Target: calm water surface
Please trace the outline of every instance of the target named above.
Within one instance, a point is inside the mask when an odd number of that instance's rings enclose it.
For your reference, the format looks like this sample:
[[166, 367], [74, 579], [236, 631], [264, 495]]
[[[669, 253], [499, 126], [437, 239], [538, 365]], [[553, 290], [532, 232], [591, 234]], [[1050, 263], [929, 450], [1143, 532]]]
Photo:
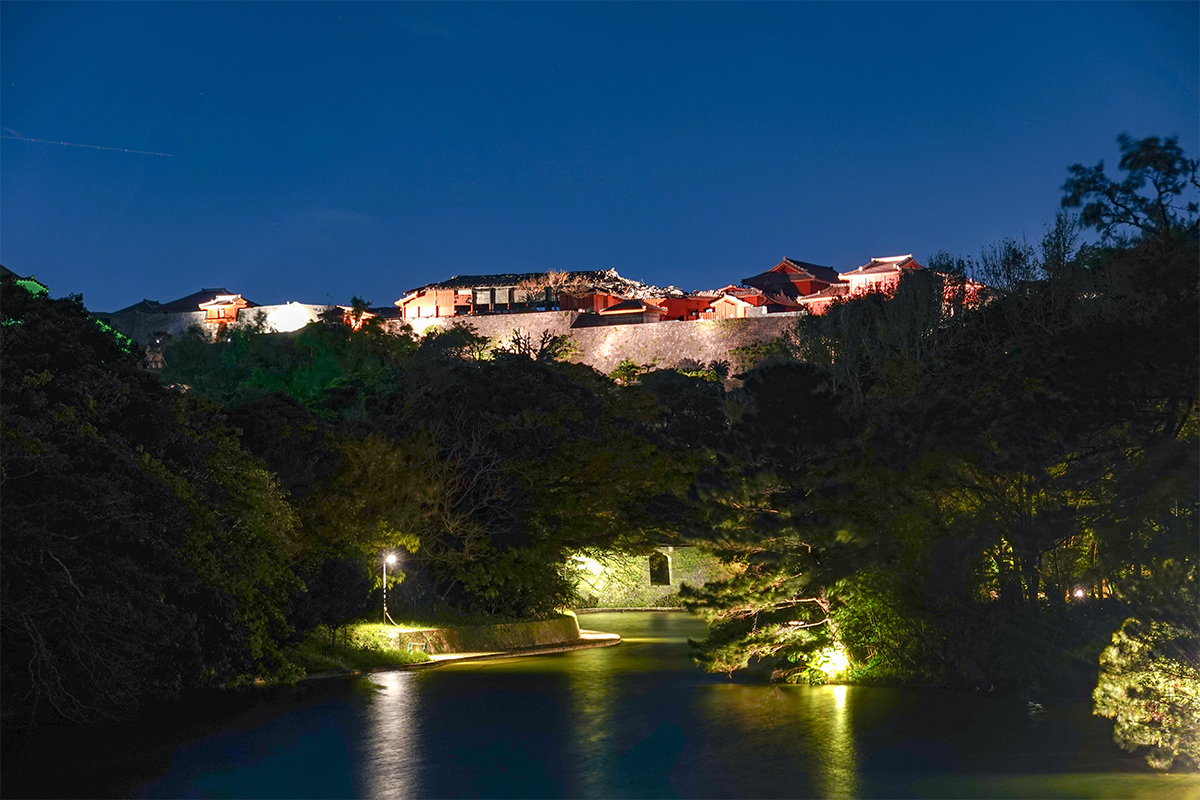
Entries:
[[136, 797], [828, 797], [1200, 797], [1200, 777], [1157, 775], [1111, 743], [1111, 723], [1091, 717], [1087, 706], [1030, 708], [1024, 700], [929, 690], [753, 685], [704, 674], [689, 662], [687, 639], [705, 636], [704, 623], [675, 612], [582, 615], [583, 627], [618, 632], [625, 638], [620, 646], [516, 660], [455, 665], [427, 671], [379, 673], [364, 678], [308, 681], [302, 687], [199, 708], [181, 704], [168, 720], [99, 738], [95, 745], [108, 755], [71, 759], [77, 765], [91, 763], [94, 794], [130, 794]]

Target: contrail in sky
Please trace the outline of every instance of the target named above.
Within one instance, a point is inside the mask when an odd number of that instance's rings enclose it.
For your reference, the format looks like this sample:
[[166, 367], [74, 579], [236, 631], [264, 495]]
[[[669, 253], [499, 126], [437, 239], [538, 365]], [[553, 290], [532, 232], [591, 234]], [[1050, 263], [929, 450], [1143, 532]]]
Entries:
[[0, 138], [32, 142], [44, 143], [60, 145], [112, 151], [167, 157], [175, 157], [174, 154], [109, 147], [85, 144], [72, 143], [57, 141], [44, 140], [19, 136], [14, 136], [0, 135]]

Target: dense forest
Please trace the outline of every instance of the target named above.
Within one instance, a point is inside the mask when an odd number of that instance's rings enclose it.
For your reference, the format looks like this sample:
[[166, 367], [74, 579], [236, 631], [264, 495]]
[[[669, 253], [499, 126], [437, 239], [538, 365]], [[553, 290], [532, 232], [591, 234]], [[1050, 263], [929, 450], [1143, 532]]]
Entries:
[[[2, 291], [0, 639], [5, 719], [93, 718], [135, 713], [139, 702], [199, 687], [296, 678], [284, 649], [304, 632], [364, 616], [379, 595], [381, 553], [402, 554], [387, 589], [396, 604], [456, 607], [505, 618], [546, 616], [572, 603], [571, 556], [599, 551], [645, 553], [662, 544], [702, 545], [736, 567], [737, 578], [684, 590], [688, 605], [712, 623], [695, 659], [713, 671], [760, 670], [774, 680], [912, 683], [1033, 693], [1093, 690], [1097, 712], [1115, 719], [1118, 743], [1148, 749], [1151, 764], [1195, 764], [1200, 713], [1200, 599], [1197, 595], [1200, 339], [1195, 193], [1197, 169], [1172, 140], [1121, 138], [1120, 182], [1099, 166], [1069, 169], [1062, 210], [1037, 244], [1005, 239], [973, 257], [939, 253], [894, 291], [838, 302], [825, 315], [805, 317], [750, 370], [734, 377], [721, 362], [667, 371], [627, 363], [609, 376], [567, 361], [568, 341], [517, 338], [501, 350], [463, 326], [417, 338], [331, 317], [292, 334], [267, 334], [251, 325], [172, 341], [160, 376], [143, 369], [143, 355], [92, 320], [79, 297], [51, 300], [5, 281]], [[972, 278], [989, 286], [982, 299], [968, 289]]]

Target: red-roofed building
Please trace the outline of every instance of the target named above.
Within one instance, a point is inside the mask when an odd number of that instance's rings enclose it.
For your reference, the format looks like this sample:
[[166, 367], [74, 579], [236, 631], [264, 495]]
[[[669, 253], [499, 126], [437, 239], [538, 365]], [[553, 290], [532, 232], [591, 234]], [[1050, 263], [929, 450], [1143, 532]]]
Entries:
[[586, 311], [599, 312], [622, 302], [626, 299], [620, 295], [604, 289], [592, 289], [578, 292], [561, 292], [558, 296], [560, 310], [567, 311]]
[[413, 290], [395, 303], [404, 318], [443, 317], [464, 315], [472, 311], [472, 293], [453, 288], [440, 288], [430, 287]]
[[179, 299], [165, 303], [146, 299], [113, 313], [117, 315], [135, 312], [146, 314], [174, 314], [205, 311], [204, 322], [219, 325], [231, 324], [237, 320], [239, 311], [245, 308], [253, 308], [259, 305], [223, 288], [205, 289]]
[[788, 258], [784, 258], [778, 265], [763, 273], [743, 279], [742, 284], [758, 290], [768, 297], [772, 304], [781, 306], [780, 310], [795, 310], [795, 302], [797, 298], [812, 294], [838, 281], [840, 277], [834, 268], [817, 265]]
[[910, 255], [872, 258], [870, 262], [855, 269], [840, 274], [837, 281], [831, 283], [819, 291], [798, 299], [798, 305], [811, 314], [819, 315], [825, 313], [831, 305], [839, 300], [862, 296], [874, 293], [881, 293], [890, 296], [898, 286], [903, 275], [924, 268]]
[[820, 291], [799, 299], [799, 305], [809, 313], [816, 315], [822, 314], [835, 302], [848, 296], [850, 290], [849, 283], [834, 283]]
[[425, 285], [412, 290], [395, 303], [404, 319], [485, 314], [525, 313], [540, 310], [562, 310], [597, 311], [623, 301], [640, 282], [624, 279], [614, 270], [601, 271], [579, 271], [452, 276], [449, 280]]
[[[874, 258], [866, 264], [855, 269], [841, 274], [841, 280], [818, 292], [799, 299], [800, 305], [811, 314], [823, 314], [834, 302], [875, 293], [891, 296], [904, 276], [925, 268], [910, 255]], [[963, 278], [954, 279], [936, 272], [942, 280], [944, 302], [948, 313], [953, 313], [953, 309], [959, 305], [973, 306], [982, 301], [987, 288], [975, 281]]]
[[892, 295], [899, 283], [901, 278], [905, 273], [924, 268], [909, 254], [901, 256], [874, 258], [866, 264], [848, 272], [842, 273], [839, 278], [849, 284], [849, 296], [853, 297], [876, 292]]
[[205, 323], [223, 325], [236, 322], [240, 310], [253, 305], [239, 294], [218, 294], [209, 301], [199, 303], [197, 307], [205, 312]]
[[616, 325], [658, 322], [662, 320], [663, 310], [658, 306], [647, 301], [636, 299], [623, 301], [599, 311], [598, 315], [604, 325]]
[[[717, 298], [711, 302], [710, 307], [703, 315], [702, 319], [729, 319], [742, 318], [756, 314], [754, 310], [767, 306], [768, 298], [760, 292], [742, 290], [738, 293], [724, 292]], [[767, 313], [765, 309], [757, 313]]]
[[373, 319], [378, 319], [378, 314], [365, 309], [360, 309], [356, 310], [354, 307], [339, 305], [338, 308], [342, 313], [342, 322], [353, 330], [358, 331], [360, 330]]
[[714, 298], [710, 296], [689, 295], [674, 297], [646, 297], [645, 301], [660, 308], [663, 312], [662, 320], [673, 321], [685, 321], [701, 319], [704, 312], [711, 307]]

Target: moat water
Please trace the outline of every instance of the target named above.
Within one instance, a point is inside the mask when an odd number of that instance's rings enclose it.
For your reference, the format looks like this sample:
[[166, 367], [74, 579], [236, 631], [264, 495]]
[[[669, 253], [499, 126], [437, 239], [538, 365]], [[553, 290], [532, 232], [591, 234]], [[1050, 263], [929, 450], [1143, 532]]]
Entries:
[[1200, 777], [1152, 774], [1140, 757], [1122, 752], [1111, 740], [1111, 722], [1092, 717], [1087, 703], [1030, 705], [1025, 699], [932, 690], [760, 685], [703, 673], [689, 662], [687, 638], [703, 638], [705, 625], [683, 613], [600, 613], [581, 617], [582, 626], [622, 634], [620, 646], [521, 659], [452, 665], [431, 670], [309, 681], [294, 689], [265, 691], [173, 705], [154, 721], [11, 747], [6, 756], [43, 761], [46, 771], [6, 769], [5, 795], [285, 798], [632, 797], [916, 797], [1200, 797]]

